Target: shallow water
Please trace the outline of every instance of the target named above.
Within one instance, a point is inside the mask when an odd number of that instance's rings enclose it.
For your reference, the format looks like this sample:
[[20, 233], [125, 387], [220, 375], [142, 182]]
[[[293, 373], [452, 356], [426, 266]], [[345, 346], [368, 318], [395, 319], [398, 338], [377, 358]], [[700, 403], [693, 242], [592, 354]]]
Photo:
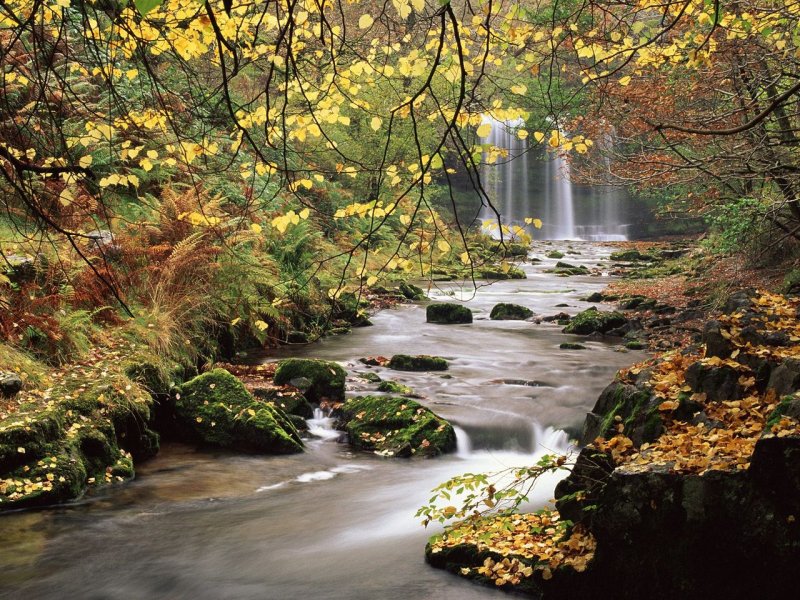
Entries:
[[[158, 457], [138, 468], [136, 481], [107, 490], [66, 507], [0, 516], [0, 598], [182, 598], [461, 599], [505, 597], [495, 590], [480, 588], [424, 564], [423, 547], [428, 534], [413, 516], [436, 484], [455, 474], [530, 464], [544, 451], [566, 449], [566, 435], [552, 428], [577, 425], [617, 369], [643, 357], [641, 353], [616, 353], [615, 346], [595, 341], [584, 342], [590, 350], [562, 351], [557, 346], [567, 339], [556, 325], [489, 321], [489, 309], [498, 301], [517, 302], [544, 316], [563, 310], [572, 314], [589, 306], [577, 298], [605, 287], [609, 278], [587, 277], [557, 278], [541, 272], [556, 261], [545, 259], [541, 265], [527, 265], [528, 280], [499, 282], [480, 290], [468, 304], [476, 312], [473, 325], [426, 325], [423, 306], [404, 306], [382, 312], [373, 318], [374, 325], [309, 346], [284, 350], [282, 355], [315, 356], [339, 361], [350, 370], [350, 395], [371, 387], [353, 375], [370, 370], [407, 384], [424, 397], [421, 401], [459, 426], [459, 453], [432, 460], [395, 460], [354, 453], [335, 439], [322, 415], [311, 424], [320, 437], [311, 442], [306, 454], [284, 457], [244, 456], [220, 452], [196, 451], [183, 445], [166, 445]], [[437, 354], [450, 359], [449, 379], [438, 373], [402, 373], [363, 366], [358, 357], [402, 353]], [[590, 266], [605, 260], [612, 249], [575, 243], [581, 254], [563, 260]], [[540, 507], [550, 498], [557, 479], [553, 476], [539, 486], [530, 501]], [[438, 300], [463, 292], [450, 285], [430, 292]]]

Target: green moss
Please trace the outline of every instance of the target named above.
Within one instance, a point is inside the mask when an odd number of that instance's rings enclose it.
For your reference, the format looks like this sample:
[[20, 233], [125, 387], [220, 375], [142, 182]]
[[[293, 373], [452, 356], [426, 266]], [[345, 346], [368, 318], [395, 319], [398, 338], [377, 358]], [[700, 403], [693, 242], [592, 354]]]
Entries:
[[406, 299], [414, 301], [421, 301], [426, 299], [426, 296], [424, 292], [420, 287], [410, 284], [406, 282], [401, 282], [399, 286], [398, 290]]
[[256, 397], [271, 403], [289, 416], [293, 415], [304, 418], [311, 418], [313, 415], [313, 407], [302, 393], [281, 392], [273, 389], [258, 389], [253, 392]]
[[279, 362], [274, 378], [275, 384], [280, 385], [290, 384], [293, 379], [306, 378], [312, 382], [310, 387], [304, 391], [306, 397], [309, 401], [318, 403], [324, 399], [339, 401], [344, 400], [346, 371], [339, 365], [334, 362], [312, 359], [291, 358]]
[[350, 442], [355, 448], [374, 451], [383, 455], [400, 457], [419, 456], [433, 456], [454, 450], [456, 446], [455, 432], [449, 423], [415, 401], [406, 398], [365, 396], [348, 400], [343, 407], [343, 415]]
[[359, 373], [359, 378], [372, 383], [376, 383], [382, 381], [380, 376], [375, 373], [369, 372], [365, 373]]
[[642, 253], [635, 249], [629, 249], [615, 252], [610, 255], [611, 261], [622, 262], [645, 261], [651, 261], [656, 260], [654, 256]]
[[408, 394], [412, 393], [412, 389], [405, 385], [395, 381], [391, 380], [383, 380], [378, 386], [378, 391], [390, 393], [401, 394]]
[[392, 356], [387, 366], [392, 369], [406, 371], [443, 371], [448, 369], [448, 363], [444, 358], [426, 355], [406, 355], [401, 354]]
[[502, 267], [489, 267], [480, 269], [477, 276], [482, 279], [495, 280], [522, 279], [526, 279], [527, 276], [523, 270], [515, 266], [510, 266], [507, 270]]
[[627, 321], [626, 317], [618, 312], [604, 312], [598, 311], [595, 307], [591, 307], [575, 316], [564, 329], [564, 333], [587, 335], [594, 332], [598, 332], [605, 333], [620, 326], [624, 325]]
[[526, 307], [511, 303], [497, 303], [492, 309], [490, 315], [490, 319], [495, 320], [524, 320], [533, 316], [533, 312]]
[[302, 443], [296, 429], [283, 412], [271, 404], [254, 399], [238, 379], [224, 369], [215, 369], [193, 379], [179, 387], [175, 399], [176, 433], [187, 440], [244, 451], [282, 454], [302, 451]]
[[547, 252], [545, 256], [548, 258], [555, 259], [562, 259], [565, 255], [561, 252], [557, 250], [554, 250]]
[[644, 342], [637, 340], [631, 340], [624, 344], [625, 348], [632, 350], [642, 350], [647, 348], [647, 346]]
[[780, 401], [776, 407], [768, 416], [765, 425], [765, 432], [771, 431], [772, 427], [778, 423], [787, 411], [790, 406], [796, 398], [792, 396], [785, 396]]
[[451, 303], [435, 303], [427, 306], [426, 311], [426, 319], [428, 323], [447, 324], [459, 324], [472, 323], [472, 312], [465, 306], [461, 304]]
[[568, 342], [564, 342], [559, 345], [559, 349], [570, 350], [583, 350], [587, 347], [581, 344]]
[[[62, 413], [54, 408], [49, 408], [40, 412], [14, 415], [0, 422], [0, 474], [10, 471], [31, 460], [41, 458], [49, 449], [50, 443], [64, 434], [63, 419]], [[21, 447], [25, 453], [19, 451]]]

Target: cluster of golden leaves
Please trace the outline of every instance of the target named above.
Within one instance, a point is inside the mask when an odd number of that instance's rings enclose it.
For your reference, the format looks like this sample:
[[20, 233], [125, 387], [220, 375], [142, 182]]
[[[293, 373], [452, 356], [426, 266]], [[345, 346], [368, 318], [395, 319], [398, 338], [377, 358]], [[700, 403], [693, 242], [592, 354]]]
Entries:
[[[755, 379], [750, 368], [735, 359], [744, 355], [778, 360], [800, 357], [800, 323], [796, 315], [800, 301], [779, 295], [762, 292], [754, 300], [748, 323], [763, 333], [784, 332], [789, 335], [789, 344], [784, 346], [754, 345], [742, 338], [744, 312], [721, 316], [722, 335], [731, 342], [733, 349], [729, 358], [709, 357], [700, 359], [697, 355], [683, 355], [678, 352], [667, 354], [653, 368], [649, 386], [656, 396], [663, 400], [659, 407], [667, 430], [652, 444], [645, 443], [637, 450], [630, 439], [622, 435], [622, 423], [617, 426], [620, 433], [608, 440], [596, 440], [598, 449], [609, 453], [622, 470], [629, 472], [644, 471], [657, 467], [670, 468], [676, 472], [702, 474], [712, 470], [744, 470], [748, 468], [755, 445], [762, 435], [800, 435], [800, 422], [787, 417], [781, 418], [771, 431], [765, 432], [767, 420], [780, 401], [772, 389], [760, 394], [755, 388]], [[685, 369], [697, 360], [710, 367], [730, 367], [741, 373], [738, 382], [748, 395], [740, 399], [710, 401], [704, 393], [694, 393], [685, 382]], [[711, 426], [703, 422], [693, 424], [672, 418], [672, 412], [680, 405], [680, 399], [690, 393], [691, 401], [701, 404]], [[643, 370], [644, 365], [631, 368], [624, 376], [635, 375]]]
[[496, 561], [488, 557], [481, 566], [461, 568], [461, 574], [467, 576], [478, 574], [492, 579], [497, 586], [518, 584], [522, 578], [532, 576], [535, 571], [540, 570], [544, 579], [551, 579], [553, 570], [562, 566], [569, 566], [579, 572], [584, 571], [593, 558], [596, 542], [593, 536], [580, 526], [576, 526], [568, 537], [564, 537], [564, 529], [557, 511], [548, 510], [537, 513], [516, 514], [509, 516], [490, 516], [474, 520], [467, 520], [448, 529], [446, 535], [432, 543], [431, 553], [437, 553], [447, 548], [465, 544], [474, 545], [478, 551], [489, 551], [504, 555], [504, 559]]

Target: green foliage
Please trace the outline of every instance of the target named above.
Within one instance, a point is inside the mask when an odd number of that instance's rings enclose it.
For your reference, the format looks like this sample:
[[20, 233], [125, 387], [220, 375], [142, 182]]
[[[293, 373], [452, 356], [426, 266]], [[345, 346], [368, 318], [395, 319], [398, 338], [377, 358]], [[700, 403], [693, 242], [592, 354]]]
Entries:
[[758, 251], [763, 244], [769, 242], [766, 238], [771, 230], [766, 219], [768, 207], [764, 202], [753, 198], [741, 198], [736, 201], [716, 206], [707, 219], [711, 234], [705, 245], [713, 252], [720, 254], [747, 253]]
[[520, 505], [528, 500], [528, 495], [538, 479], [547, 473], [571, 469], [567, 456], [547, 454], [541, 457], [534, 466], [522, 468], [512, 467], [492, 473], [468, 473], [451, 478], [433, 489], [433, 494], [427, 503], [418, 509], [416, 516], [423, 517], [423, 526], [435, 521], [442, 523], [452, 520], [458, 520], [478, 518], [491, 512], [507, 515], [516, 511]]

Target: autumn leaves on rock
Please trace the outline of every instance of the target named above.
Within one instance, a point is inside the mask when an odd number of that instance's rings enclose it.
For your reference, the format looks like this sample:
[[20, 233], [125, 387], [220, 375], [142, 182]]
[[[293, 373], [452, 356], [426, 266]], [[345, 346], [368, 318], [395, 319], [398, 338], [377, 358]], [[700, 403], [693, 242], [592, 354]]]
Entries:
[[604, 390], [584, 426], [583, 441], [588, 444], [579, 454], [570, 474], [556, 489], [556, 510], [529, 515], [466, 518], [430, 540], [425, 557], [432, 564], [485, 583], [516, 588], [538, 597], [569, 598], [578, 593], [619, 598], [705, 598], [709, 597], [748, 598], [758, 594], [775, 595], [792, 585], [800, 535], [797, 523], [800, 512], [800, 401], [796, 394], [800, 388], [800, 299], [750, 291], [733, 295], [727, 312], [706, 326], [703, 344], [672, 352], [620, 372], [618, 379]]

